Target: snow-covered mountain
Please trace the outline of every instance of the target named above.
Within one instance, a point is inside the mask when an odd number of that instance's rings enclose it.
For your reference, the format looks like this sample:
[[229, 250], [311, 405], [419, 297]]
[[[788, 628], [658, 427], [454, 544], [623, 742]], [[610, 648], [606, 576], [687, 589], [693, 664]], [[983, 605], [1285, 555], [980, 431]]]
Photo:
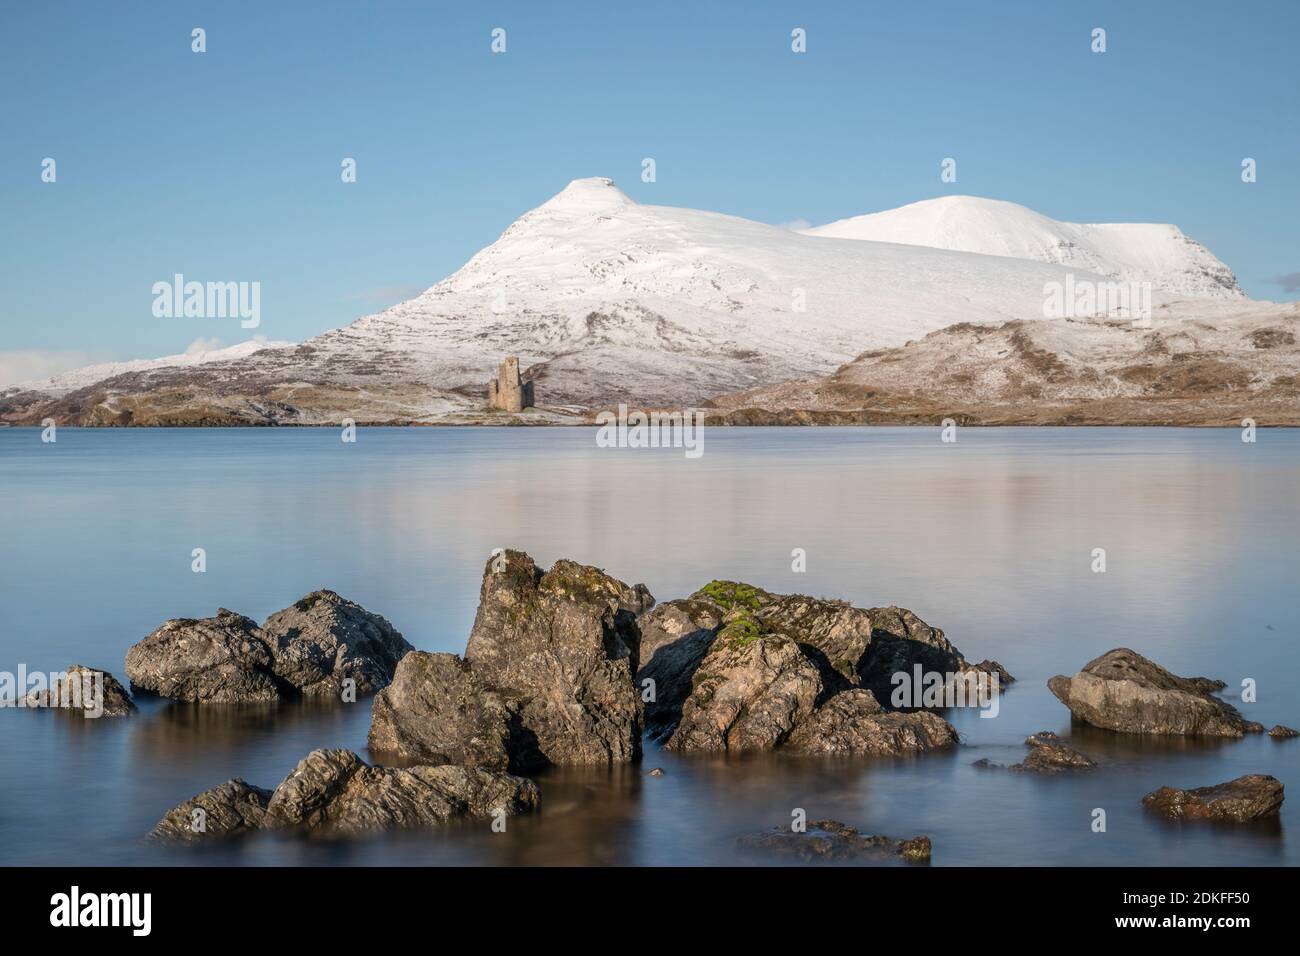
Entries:
[[1178, 297], [1211, 297], [1244, 298], [1231, 269], [1174, 225], [1129, 223], [1081, 224], [1057, 221], [1018, 204], [979, 197], [957, 195], [936, 198], [877, 213], [858, 216], [803, 230], [804, 234], [823, 237], [899, 243], [1059, 264], [1124, 281], [1150, 281], [1154, 287]]
[[[623, 400], [643, 407], [697, 404], [724, 393], [828, 374], [864, 351], [897, 347], [948, 325], [1044, 319], [1046, 286], [1122, 277], [1157, 282], [1152, 308], [1190, 294], [1240, 296], [1226, 267], [1171, 227], [1069, 226], [1008, 203], [973, 200], [951, 230], [933, 225], [950, 220], [916, 212], [954, 205], [946, 199], [843, 223], [848, 238], [800, 232], [717, 213], [636, 203], [605, 178], [575, 180], [551, 199], [523, 215], [458, 271], [410, 300], [295, 346], [261, 348], [252, 354], [196, 364], [143, 365], [68, 392], [31, 390], [0, 403], [0, 419], [28, 421], [45, 412], [99, 423], [293, 421], [442, 421], [484, 415], [485, 384], [505, 355], [519, 355], [541, 406], [603, 408]], [[894, 221], [889, 241], [864, 241], [858, 234]], [[1227, 276], [1222, 282], [1193, 283], [1193, 273], [1214, 274], [1213, 264]], [[89, 382], [102, 373], [89, 371], [63, 381]], [[916, 244], [922, 240], [971, 248], [936, 248]]]
[[517, 354], [538, 379], [541, 400], [590, 404], [624, 396], [646, 404], [694, 401], [722, 390], [826, 372], [865, 349], [895, 345], [958, 321], [984, 322], [1043, 317], [1044, 283], [1063, 280], [1066, 271], [1100, 281], [1099, 276], [1054, 264], [905, 245], [827, 239], [713, 212], [637, 204], [606, 178], [579, 179], [521, 218], [457, 272], [413, 299], [305, 343], [323, 356], [373, 355], [402, 356], [423, 378], [452, 387], [478, 387], [505, 354]]

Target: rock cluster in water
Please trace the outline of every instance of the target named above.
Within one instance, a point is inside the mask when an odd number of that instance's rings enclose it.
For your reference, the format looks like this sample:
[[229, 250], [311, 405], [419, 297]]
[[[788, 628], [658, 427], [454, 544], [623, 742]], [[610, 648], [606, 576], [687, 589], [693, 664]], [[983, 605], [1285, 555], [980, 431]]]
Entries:
[[320, 590], [271, 615], [261, 627], [251, 619], [223, 608], [211, 619], [171, 619], [128, 650], [125, 670], [133, 688], [176, 700], [203, 703], [272, 702], [288, 696], [339, 697], [349, 685], [358, 694], [373, 693], [388, 684], [400, 659], [414, 648], [383, 618], [328, 590]]
[[367, 765], [352, 751], [319, 749], [307, 755], [274, 790], [261, 789], [236, 778], [198, 795], [168, 812], [149, 835], [153, 838], [173, 842], [189, 842], [237, 835], [257, 830], [300, 830], [323, 834], [347, 834], [380, 829], [422, 827], [464, 817], [511, 816], [536, 810], [541, 800], [534, 781], [502, 773], [453, 765], [394, 768]]
[[645, 710], [650, 733], [670, 750], [729, 752], [781, 749], [808, 754], [898, 754], [942, 748], [958, 742], [955, 729], [935, 713], [886, 709], [893, 674], [921, 667], [924, 671], [950, 674], [977, 671], [1011, 679], [994, 662], [970, 666], [938, 629], [931, 628], [908, 610], [894, 607], [861, 609], [842, 601], [816, 599], [801, 595], [777, 595], [743, 583], [716, 580], [685, 599], [661, 604], [641, 619], [641, 666], [638, 683], [652, 681], [655, 693]]
[[[388, 827], [424, 826], [458, 817], [529, 812], [539, 805], [537, 785], [521, 776], [553, 764], [607, 765], [639, 760], [644, 734], [678, 753], [780, 751], [808, 755], [901, 755], [950, 747], [958, 742], [956, 730], [931, 707], [891, 700], [897, 675], [919, 672], [1008, 684], [1014, 679], [994, 660], [970, 664], [944, 634], [904, 607], [857, 608], [843, 601], [771, 593], [744, 583], [717, 580], [685, 598], [657, 605], [645, 585], [628, 585], [596, 568], [563, 559], [543, 570], [524, 552], [504, 551], [491, 557], [483, 573], [479, 606], [464, 656], [416, 651], [386, 620], [329, 590], [316, 591], [261, 623], [222, 608], [214, 618], [170, 620], [128, 651], [125, 670], [134, 688], [180, 701], [231, 704], [375, 692], [368, 742], [372, 754], [415, 766], [370, 766], [348, 750], [313, 750], [274, 791], [231, 780], [169, 811], [152, 835], [182, 841], [255, 830], [292, 828], [341, 833]], [[1118, 648], [1090, 662], [1074, 677], [1056, 676], [1047, 683], [1076, 721], [1122, 733], [1230, 737], [1264, 731], [1214, 694], [1226, 686], [1219, 680], [1179, 677], [1129, 649]], [[1274, 777], [1252, 775], [1212, 787], [1184, 790], [1164, 787], [1143, 799], [1148, 808], [1174, 818], [1243, 821], [1276, 815], [1284, 794]], [[787, 852], [803, 859], [842, 859], [886, 851], [912, 860], [929, 859], [929, 838], [901, 841], [863, 834], [837, 821], [820, 821], [803, 834], [783, 830], [742, 838], [742, 846]], [[1010, 770], [1048, 774], [1093, 769], [1095, 761], [1046, 730], [1025, 739], [1030, 753]], [[127, 691], [110, 675], [74, 665], [66, 679], [102, 676], [104, 714], [121, 715], [135, 710]], [[66, 695], [55, 688], [27, 697], [32, 706], [56, 706]], [[1280, 724], [1268, 733], [1278, 740], [1299, 736]]]

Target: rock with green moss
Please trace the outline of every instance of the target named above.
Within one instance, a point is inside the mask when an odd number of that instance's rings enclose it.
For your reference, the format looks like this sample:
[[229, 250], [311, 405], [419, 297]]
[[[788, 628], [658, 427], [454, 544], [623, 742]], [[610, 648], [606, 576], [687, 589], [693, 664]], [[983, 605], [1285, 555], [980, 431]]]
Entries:
[[755, 633], [755, 621], [743, 614], [724, 625], [693, 675], [693, 688], [682, 707], [680, 719], [666, 745], [672, 751], [740, 752], [772, 749], [781, 745], [801, 722], [811, 717], [823, 688], [818, 669], [793, 639], [778, 633]]
[[969, 667], [943, 635], [903, 608], [865, 610], [841, 601], [772, 593], [741, 582], [718, 580], [706, 585], [684, 601], [669, 602], [647, 616], [643, 632], [652, 636], [643, 646], [652, 651], [638, 678], [653, 677], [658, 701], [646, 707], [652, 736], [666, 740], [669, 748], [680, 752], [785, 748], [804, 753], [839, 754], [893, 754], [922, 752], [949, 746], [958, 740], [952, 726], [936, 714], [885, 712], [878, 695], [861, 687], [865, 680], [911, 668], [918, 661], [956, 671]]
[[644, 717], [641, 698], [633, 681], [639, 664], [640, 638], [638, 618], [655, 604], [645, 585], [628, 585], [596, 568], [561, 559], [545, 572], [527, 554], [509, 549], [489, 559], [484, 571], [479, 607], [464, 657], [483, 682], [521, 700], [519, 720], [547, 762], [559, 764], [604, 764], [630, 761], [639, 758]]

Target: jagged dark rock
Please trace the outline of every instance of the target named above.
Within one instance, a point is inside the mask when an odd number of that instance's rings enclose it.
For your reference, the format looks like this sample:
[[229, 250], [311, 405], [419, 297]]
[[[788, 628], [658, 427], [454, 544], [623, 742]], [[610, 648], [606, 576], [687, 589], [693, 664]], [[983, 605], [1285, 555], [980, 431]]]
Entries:
[[713, 602], [687, 598], [661, 603], [641, 618], [641, 667], [636, 676], [637, 688], [653, 687], [653, 697], [645, 703], [647, 732], [654, 739], [669, 736], [680, 719], [682, 705], [691, 692], [691, 684], [696, 670], [722, 627], [724, 611]]
[[306, 696], [340, 696], [347, 680], [353, 681], [356, 693], [370, 694], [388, 685], [400, 660], [413, 648], [387, 620], [330, 590], [319, 590], [309, 594], [289, 607], [272, 614], [262, 626], [262, 634], [272, 654], [274, 675]]
[[671, 751], [723, 751], [736, 752], [773, 749], [785, 741], [799, 723], [811, 716], [824, 686], [817, 669], [794, 640], [780, 634], [757, 635], [751, 631], [746, 618], [740, 618], [725, 625], [695, 672], [692, 692], [683, 705], [680, 721], [666, 745]]
[[84, 716], [89, 719], [100, 717], [127, 716], [138, 710], [126, 690], [109, 672], [97, 670], [80, 665], [71, 665], [58, 678], [53, 686], [43, 691], [35, 691], [27, 695], [26, 706], [36, 708], [49, 708], [82, 711]]
[[998, 662], [986, 660], [976, 665], [969, 664], [961, 653], [947, 638], [943, 630], [931, 626], [910, 610], [894, 606], [872, 608], [867, 611], [872, 624], [872, 652], [862, 659], [859, 668], [860, 684], [874, 692], [880, 701], [888, 704], [895, 690], [894, 675], [901, 673], [913, 673], [918, 664], [924, 672], [961, 675], [973, 671], [998, 676], [1000, 688], [1015, 680]]
[[180, 701], [211, 703], [267, 702], [301, 694], [314, 697], [339, 696], [350, 679], [358, 693], [370, 693], [388, 684], [401, 657], [413, 648], [385, 619], [326, 589], [310, 593], [290, 607], [271, 615], [264, 626], [224, 608], [213, 618], [169, 620], [129, 650], [126, 657], [126, 674], [135, 688]]
[[232, 779], [212, 789], [199, 794], [168, 812], [149, 834], [150, 838], [172, 842], [193, 842], [237, 835], [267, 826], [267, 807], [272, 791], [250, 785], [241, 779]]
[[537, 748], [535, 739], [522, 725], [523, 700], [492, 688], [476, 675], [470, 663], [452, 654], [415, 651], [402, 658], [392, 683], [374, 698], [368, 741], [369, 750], [436, 764], [449, 763], [526, 773], [546, 763]]
[[632, 680], [639, 666], [640, 638], [637, 616], [652, 608], [654, 600], [644, 585], [629, 586], [598, 569], [562, 559], [544, 573], [526, 553], [510, 550], [490, 559], [485, 567], [478, 610], [465, 655], [479, 679], [521, 700], [520, 721], [546, 761], [559, 764], [600, 764], [631, 761], [640, 757], [644, 706]]
[[1069, 709], [1077, 721], [1124, 733], [1228, 737], [1239, 738], [1245, 733], [1263, 732], [1262, 725], [1247, 720], [1229, 704], [1210, 695], [1225, 686], [1223, 682], [1203, 677], [1185, 678], [1175, 675], [1130, 649], [1121, 648], [1112, 650], [1090, 662], [1073, 678], [1058, 675], [1048, 681], [1049, 688]]
[[1284, 785], [1273, 776], [1252, 774], [1209, 787], [1182, 790], [1166, 786], [1145, 796], [1142, 802], [1145, 807], [1170, 819], [1227, 822], [1247, 822], [1277, 816], [1284, 799]]
[[951, 746], [958, 742], [957, 731], [938, 715], [927, 712], [886, 712], [869, 690], [858, 688], [840, 693], [819, 707], [790, 737], [785, 746], [789, 750], [806, 754], [889, 755], [924, 752]]
[[760, 834], [741, 836], [736, 843], [745, 850], [767, 852], [791, 856], [803, 862], [846, 862], [885, 856], [898, 856], [910, 862], [928, 862], [931, 857], [931, 842], [928, 836], [920, 836], [907, 840], [898, 840], [885, 836], [862, 834], [855, 828], [834, 820], [824, 820], [809, 823], [805, 832], [796, 832], [786, 828], [779, 828]]
[[[430, 826], [460, 817], [488, 817], [500, 811], [507, 816], [534, 811], [541, 801], [537, 785], [524, 777], [453, 765], [390, 768], [366, 765], [356, 754], [346, 750], [316, 750], [306, 756], [274, 791], [268, 791], [234, 780], [205, 792], [168, 812], [149, 835], [156, 839], [187, 842], [266, 829], [305, 830], [325, 834], [347, 834], [375, 830]], [[203, 810], [204, 826], [195, 828], [195, 809]]]
[[1268, 731], [1268, 735], [1275, 739], [1290, 739], [1300, 737], [1300, 732], [1292, 728], [1282, 725], [1276, 725]]

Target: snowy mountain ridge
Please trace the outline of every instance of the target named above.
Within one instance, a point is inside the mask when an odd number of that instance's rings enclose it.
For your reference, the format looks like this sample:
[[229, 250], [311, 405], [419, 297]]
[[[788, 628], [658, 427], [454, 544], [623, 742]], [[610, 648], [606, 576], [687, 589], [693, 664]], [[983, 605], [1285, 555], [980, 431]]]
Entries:
[[978, 197], [952, 195], [909, 204], [895, 209], [850, 218], [803, 230], [803, 234], [831, 238], [892, 242], [1032, 260], [1079, 268], [1121, 281], [1150, 281], [1154, 287], [1178, 297], [1245, 298], [1232, 271], [1207, 249], [1173, 225], [1133, 223], [1081, 224], [1057, 221], [1016, 203]]

